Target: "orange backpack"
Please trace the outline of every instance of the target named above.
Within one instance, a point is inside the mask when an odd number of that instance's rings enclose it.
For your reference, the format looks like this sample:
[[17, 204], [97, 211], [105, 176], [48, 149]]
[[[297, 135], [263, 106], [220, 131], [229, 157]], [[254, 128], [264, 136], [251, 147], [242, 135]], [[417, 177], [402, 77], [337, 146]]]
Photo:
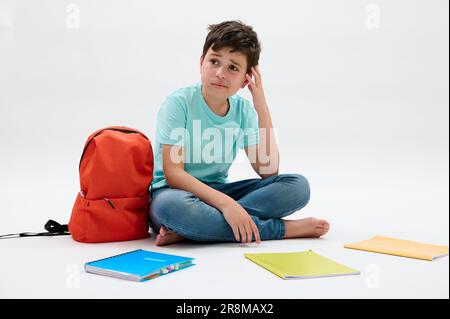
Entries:
[[151, 142], [144, 134], [137, 130], [120, 126], [113, 126], [101, 129], [90, 135], [85, 144], [79, 165], [80, 181], [81, 189], [76, 198], [69, 224], [62, 225], [53, 220], [48, 220], [44, 227], [47, 232], [25, 232], [13, 234], [0, 235], [0, 239], [20, 237], [71, 235], [75, 241], [88, 243], [122, 241], [140, 239], [149, 237], [149, 208], [150, 202], [149, 187], [153, 179], [153, 154]]
[[149, 187], [153, 178], [153, 153], [150, 140], [142, 133], [137, 130], [120, 126], [113, 126], [101, 129], [90, 135], [85, 144], [79, 165], [80, 183], [80, 191], [77, 196], [72, 212], [68, 228], [74, 240], [81, 242], [107, 242], [133, 240], [149, 237], [149, 227], [148, 222], [150, 198], [149, 193]]

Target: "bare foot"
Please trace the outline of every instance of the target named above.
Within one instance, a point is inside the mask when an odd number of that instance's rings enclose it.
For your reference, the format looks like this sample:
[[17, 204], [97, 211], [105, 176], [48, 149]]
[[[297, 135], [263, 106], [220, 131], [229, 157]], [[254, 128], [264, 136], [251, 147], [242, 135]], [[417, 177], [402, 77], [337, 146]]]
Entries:
[[306, 218], [297, 220], [283, 220], [285, 224], [286, 228], [285, 238], [316, 238], [320, 237], [324, 235], [328, 232], [329, 228], [329, 223], [324, 220], [310, 217]]
[[179, 235], [174, 232], [168, 230], [163, 226], [161, 226], [160, 229], [159, 233], [156, 238], [155, 243], [157, 246], [161, 246], [175, 243], [180, 242], [185, 240], [185, 238]]

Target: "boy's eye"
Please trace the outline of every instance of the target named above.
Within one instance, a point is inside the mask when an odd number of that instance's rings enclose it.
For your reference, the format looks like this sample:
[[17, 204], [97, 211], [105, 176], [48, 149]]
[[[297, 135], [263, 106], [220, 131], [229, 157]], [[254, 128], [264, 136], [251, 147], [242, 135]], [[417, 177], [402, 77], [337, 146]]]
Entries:
[[[232, 65], [231, 64], [230, 69], [233, 71], [239, 71], [239, 70], [236, 66]], [[210, 62], [214, 65], [215, 65], [217, 61], [218, 64], [219, 61], [215, 59], [210, 59]]]

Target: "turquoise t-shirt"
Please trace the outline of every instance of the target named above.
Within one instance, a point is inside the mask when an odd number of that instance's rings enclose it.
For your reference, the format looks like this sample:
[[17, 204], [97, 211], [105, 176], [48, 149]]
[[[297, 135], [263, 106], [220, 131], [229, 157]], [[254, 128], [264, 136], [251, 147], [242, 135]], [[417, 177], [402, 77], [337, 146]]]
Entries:
[[162, 154], [162, 144], [179, 145], [184, 147], [184, 167], [186, 172], [198, 179], [205, 182], [228, 182], [228, 171], [239, 149], [259, 143], [258, 116], [256, 111], [250, 102], [237, 94], [228, 98], [230, 107], [226, 116], [219, 116], [212, 111], [207, 104], [201, 92], [201, 82], [193, 85], [179, 89], [170, 94], [162, 104], [157, 115], [157, 122], [156, 139], [154, 145], [154, 175], [151, 187], [152, 190], [167, 186], [163, 171]]

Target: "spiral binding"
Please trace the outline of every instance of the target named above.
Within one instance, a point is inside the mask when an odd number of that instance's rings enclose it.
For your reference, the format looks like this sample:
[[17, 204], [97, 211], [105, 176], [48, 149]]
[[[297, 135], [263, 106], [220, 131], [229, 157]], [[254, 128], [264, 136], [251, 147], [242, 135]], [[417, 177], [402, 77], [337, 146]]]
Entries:
[[140, 251], [142, 251], [142, 249], [138, 249], [136, 250], [135, 250], [119, 254], [108, 257], [101, 259], [93, 261], [86, 263], [87, 264], [85, 265], [94, 263], [109, 259], [125, 255], [133, 253]]

